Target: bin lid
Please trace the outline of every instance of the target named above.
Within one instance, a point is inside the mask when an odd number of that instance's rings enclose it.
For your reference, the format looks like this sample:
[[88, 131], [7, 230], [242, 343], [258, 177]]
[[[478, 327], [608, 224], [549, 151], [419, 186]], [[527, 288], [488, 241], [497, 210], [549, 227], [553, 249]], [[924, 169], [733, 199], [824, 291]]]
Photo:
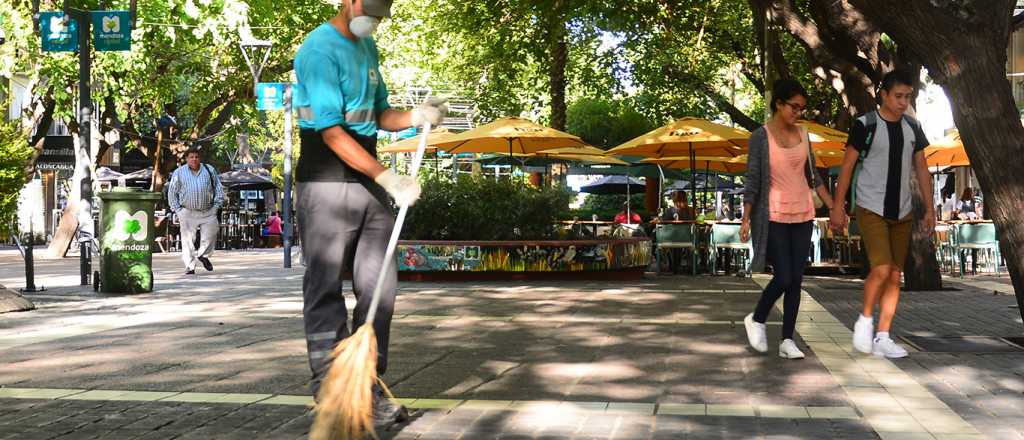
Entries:
[[98, 193], [98, 197], [102, 200], [130, 200], [153, 201], [160, 200], [162, 197], [161, 193], [141, 190], [137, 188], [127, 188], [117, 187], [112, 190]]

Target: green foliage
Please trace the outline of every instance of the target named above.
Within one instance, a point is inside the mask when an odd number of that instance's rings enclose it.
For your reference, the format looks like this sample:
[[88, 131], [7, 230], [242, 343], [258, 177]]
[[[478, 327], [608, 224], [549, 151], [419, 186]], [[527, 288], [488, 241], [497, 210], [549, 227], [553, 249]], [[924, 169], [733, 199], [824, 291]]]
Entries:
[[507, 179], [497, 179], [481, 176], [460, 175], [455, 181], [438, 175], [431, 175], [424, 180], [421, 199], [410, 209], [402, 239], [431, 240], [523, 240], [554, 238], [554, 223], [568, 216], [568, 206], [572, 193], [562, 189], [546, 187], [541, 188], [533, 187], [519, 180]]
[[0, 233], [9, 233], [17, 214], [17, 203], [19, 193], [25, 183], [25, 177], [24, 165], [32, 153], [32, 150], [17, 128], [16, 122], [8, 122], [0, 119]]
[[589, 144], [605, 149], [609, 149], [654, 129], [655, 125], [643, 115], [636, 111], [629, 101], [592, 98], [584, 98], [574, 102], [568, 107], [566, 126], [567, 131], [580, 137]]
[[474, 98], [481, 118], [488, 120], [504, 116], [527, 116], [545, 120], [550, 112], [549, 70], [552, 44], [558, 33], [563, 35], [568, 47], [566, 98], [570, 101], [582, 97], [605, 96], [622, 88], [616, 76], [614, 49], [602, 44], [602, 32], [590, 18], [586, 9], [590, 1], [519, 0], [501, 0], [489, 2], [468, 2], [452, 0], [399, 0], [394, 3], [392, 19], [384, 21], [376, 39], [382, 58], [382, 72], [392, 92], [411, 86], [429, 86]]
[[[581, 207], [571, 212], [572, 216], [577, 217], [581, 220], [589, 220], [596, 214], [599, 220], [610, 221], [622, 210], [622, 206], [626, 199], [625, 194], [617, 195], [588, 194], [585, 199]], [[650, 220], [652, 213], [648, 212], [645, 207], [645, 193], [637, 193], [630, 196], [630, 211], [639, 214], [644, 221]]]

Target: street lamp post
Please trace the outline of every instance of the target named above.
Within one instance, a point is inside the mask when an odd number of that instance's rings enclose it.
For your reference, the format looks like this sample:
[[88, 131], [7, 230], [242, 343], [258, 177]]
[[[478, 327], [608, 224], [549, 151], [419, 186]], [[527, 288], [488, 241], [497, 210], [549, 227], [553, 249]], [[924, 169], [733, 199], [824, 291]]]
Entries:
[[[291, 268], [292, 223], [291, 218], [292, 196], [292, 175], [291, 171], [292, 155], [292, 84], [286, 84], [283, 92], [285, 116], [284, 151], [284, 193], [281, 212], [282, 226], [283, 268]], [[271, 41], [254, 39], [247, 27], [240, 30], [241, 41], [240, 46], [245, 60], [253, 76], [253, 87], [254, 98], [258, 99], [260, 75], [268, 60], [273, 46]], [[262, 116], [260, 120], [266, 120]]]

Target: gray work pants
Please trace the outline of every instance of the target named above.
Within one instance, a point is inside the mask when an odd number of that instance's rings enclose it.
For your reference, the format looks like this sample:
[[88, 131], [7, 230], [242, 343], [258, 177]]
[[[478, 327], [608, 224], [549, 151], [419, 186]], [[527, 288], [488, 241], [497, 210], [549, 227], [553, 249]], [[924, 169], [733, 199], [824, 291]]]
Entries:
[[[329, 365], [330, 355], [337, 342], [347, 337], [365, 322], [375, 284], [381, 270], [387, 271], [380, 302], [374, 322], [374, 328], [378, 344], [378, 376], [386, 372], [390, 325], [394, 308], [397, 279], [397, 270], [392, 260], [385, 269], [382, 263], [395, 218], [382, 188], [373, 184], [369, 188], [358, 182], [298, 182], [297, 187], [297, 211], [306, 269], [303, 282], [304, 323], [310, 367], [312, 371], [311, 391], [315, 396]], [[353, 274], [353, 293], [356, 299], [351, 330], [348, 326], [348, 316], [342, 291], [342, 277], [347, 270]]]

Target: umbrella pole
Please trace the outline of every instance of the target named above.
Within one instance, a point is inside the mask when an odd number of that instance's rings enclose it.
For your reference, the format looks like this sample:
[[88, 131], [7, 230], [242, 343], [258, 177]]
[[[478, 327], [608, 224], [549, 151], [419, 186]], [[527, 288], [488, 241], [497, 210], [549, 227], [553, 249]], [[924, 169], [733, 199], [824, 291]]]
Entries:
[[710, 161], [706, 161], [705, 178], [705, 184], [703, 189], [704, 197], [702, 197], [702, 210], [707, 211], [707, 192], [709, 181], [709, 165]]
[[626, 170], [626, 185], [627, 193], [626, 191], [627, 199], [626, 220], [626, 224], [631, 224], [630, 201], [631, 196], [630, 191], [631, 187], [629, 167], [627, 165]]
[[691, 205], [695, 211], [697, 206], [696, 201], [695, 174], [695, 151], [693, 150], [692, 141], [689, 146], [690, 166], [691, 175], [690, 180], [691, 201]]
[[513, 152], [513, 142], [512, 138], [509, 138], [508, 141], [509, 148], [510, 170], [510, 179], [512, 175], [515, 167]]
[[662, 194], [665, 179], [662, 167], [660, 165], [656, 165], [659, 172], [658, 198], [658, 211], [660, 215], [662, 210], [662, 206], [663, 192]]

